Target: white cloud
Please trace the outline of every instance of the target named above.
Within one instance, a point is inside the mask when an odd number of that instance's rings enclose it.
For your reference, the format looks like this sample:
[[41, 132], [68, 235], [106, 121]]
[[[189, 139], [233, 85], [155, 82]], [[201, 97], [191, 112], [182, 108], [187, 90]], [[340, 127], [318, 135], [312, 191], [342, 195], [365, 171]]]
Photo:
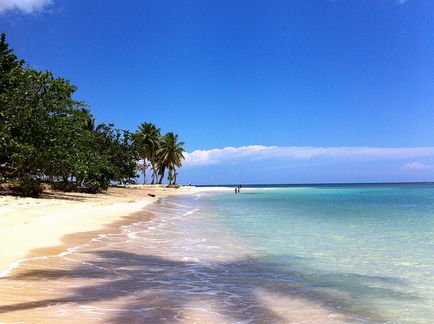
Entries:
[[251, 146], [231, 147], [227, 147], [219, 149], [201, 150], [197, 150], [186, 154], [185, 158], [184, 165], [207, 165], [218, 164], [242, 159], [257, 160], [265, 160], [278, 158], [280, 160], [306, 160], [316, 158], [355, 159], [387, 159], [414, 158], [426, 156], [434, 156], [434, 147], [411, 147], [393, 148], [371, 147], [321, 147], [273, 146], [250, 145]]
[[0, 14], [10, 11], [17, 10], [27, 14], [39, 11], [45, 8], [49, 5], [52, 4], [53, 0], [0, 0]]
[[409, 163], [402, 166], [401, 169], [408, 170], [421, 170], [431, 168], [431, 166], [420, 162], [411, 162], [413, 163]]

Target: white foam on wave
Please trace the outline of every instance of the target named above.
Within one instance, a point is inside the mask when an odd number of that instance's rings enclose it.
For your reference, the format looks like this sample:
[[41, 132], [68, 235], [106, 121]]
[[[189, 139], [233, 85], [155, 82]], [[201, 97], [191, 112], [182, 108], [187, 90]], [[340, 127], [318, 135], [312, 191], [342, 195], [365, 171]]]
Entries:
[[73, 247], [67, 249], [67, 250], [58, 254], [57, 255], [57, 256], [62, 257], [63, 257], [72, 253], [76, 252], [78, 248], [78, 246]]
[[189, 208], [191, 206], [184, 205], [177, 203], [169, 201], [165, 201], [166, 204], [173, 205], [179, 207], [185, 208]]
[[126, 234], [128, 235], [127, 236], [131, 239], [137, 239], [138, 237], [136, 234], [139, 232], [130, 232]]
[[91, 242], [96, 242], [101, 240], [109, 236], [109, 234], [98, 234], [97, 236], [91, 239]]
[[195, 208], [195, 209], [188, 211], [183, 214], [183, 216], [187, 216], [193, 214], [198, 211], [199, 211], [199, 208]]
[[9, 265], [4, 271], [0, 272], [0, 278], [6, 277], [10, 275], [14, 269], [18, 268], [22, 263], [32, 260], [41, 260], [50, 258], [47, 256], [42, 256], [40, 257], [24, 258], [16, 261]]
[[199, 193], [195, 195], [195, 200], [197, 200], [201, 198], [201, 194]]
[[27, 258], [20, 259], [12, 263], [4, 270], [0, 272], [0, 278], [6, 277], [10, 275], [13, 271], [15, 269], [16, 269], [21, 266], [22, 263], [30, 261], [39, 260], [46, 260], [50, 258], [51, 257], [56, 257], [65, 258], [66, 256], [76, 252], [81, 247], [88, 246], [93, 242], [97, 241], [110, 235], [111, 234], [98, 234], [97, 237], [93, 238], [88, 242], [83, 244], [67, 248], [66, 250], [61, 252], [57, 254], [42, 256]]
[[207, 240], [206, 238], [196, 239], [191, 239], [187, 238], [186, 241], [191, 243], [195, 243], [206, 242]]
[[6, 269], [1, 272], [0, 273], [0, 278], [6, 277], [10, 275], [13, 271], [13, 270], [19, 268], [22, 263], [30, 261], [39, 260], [46, 260], [50, 258], [51, 257], [64, 257], [75, 252], [76, 252], [79, 247], [80, 246], [76, 246], [68, 248], [66, 250], [57, 254], [53, 255], [40, 256], [36, 257], [26, 258], [20, 259], [10, 264]]

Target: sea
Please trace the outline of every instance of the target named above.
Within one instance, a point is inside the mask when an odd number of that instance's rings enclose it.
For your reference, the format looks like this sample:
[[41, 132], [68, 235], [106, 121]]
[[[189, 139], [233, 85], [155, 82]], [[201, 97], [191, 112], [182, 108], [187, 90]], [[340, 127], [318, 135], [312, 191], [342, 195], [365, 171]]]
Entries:
[[85, 243], [70, 248], [59, 254], [24, 260], [1, 279], [0, 296], [13, 296], [6, 305], [0, 307], [0, 321], [33, 322], [176, 323], [434, 323], [434, 185], [430, 183], [397, 183], [389, 184], [256, 185], [243, 186], [237, 195], [233, 186], [192, 194], [161, 199], [110, 233], [99, 233]]

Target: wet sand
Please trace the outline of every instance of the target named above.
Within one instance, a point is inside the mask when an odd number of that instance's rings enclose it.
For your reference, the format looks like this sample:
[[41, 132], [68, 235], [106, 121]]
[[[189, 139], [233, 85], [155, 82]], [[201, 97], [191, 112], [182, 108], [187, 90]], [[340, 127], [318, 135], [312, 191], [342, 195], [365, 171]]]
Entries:
[[[9, 196], [0, 196], [0, 248], [1, 252], [0, 261], [0, 275], [6, 274], [15, 263], [23, 259], [40, 255], [55, 254], [102, 230], [106, 231], [114, 226], [108, 224], [123, 220], [123, 217], [136, 213], [159, 198], [175, 195], [197, 192], [203, 190], [195, 187], [184, 187], [176, 189], [159, 186], [135, 186], [128, 188], [109, 188], [108, 193], [93, 195], [89, 194], [71, 193], [47, 192], [40, 198], [25, 198]], [[147, 196], [154, 193], [155, 197]]]

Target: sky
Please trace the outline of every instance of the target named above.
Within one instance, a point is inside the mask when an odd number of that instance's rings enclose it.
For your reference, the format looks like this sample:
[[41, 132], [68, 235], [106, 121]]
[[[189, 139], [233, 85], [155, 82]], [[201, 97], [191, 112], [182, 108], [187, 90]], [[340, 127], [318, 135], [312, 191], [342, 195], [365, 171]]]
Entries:
[[283, 1], [225, 0], [120, 1], [114, 0], [0, 0], [0, 28], [17, 55], [34, 68], [53, 71], [56, 76], [65, 77], [78, 87], [75, 97], [87, 103], [99, 122], [114, 122], [117, 127], [134, 131], [143, 121], [154, 122], [164, 132], [175, 131], [185, 143], [186, 159], [179, 173], [179, 182], [199, 184], [434, 181], [434, 0], [287, 0]]

